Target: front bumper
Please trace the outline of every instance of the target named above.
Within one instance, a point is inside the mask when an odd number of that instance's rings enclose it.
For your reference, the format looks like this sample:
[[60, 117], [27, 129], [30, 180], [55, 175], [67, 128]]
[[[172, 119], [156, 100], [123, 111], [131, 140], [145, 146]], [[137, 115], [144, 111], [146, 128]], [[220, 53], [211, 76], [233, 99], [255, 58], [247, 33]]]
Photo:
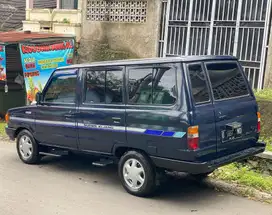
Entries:
[[11, 140], [15, 140], [15, 135], [16, 129], [11, 128], [7, 127], [5, 129], [6, 133]]
[[219, 167], [241, 160], [242, 160], [260, 153], [264, 152], [266, 147], [265, 143], [256, 143], [258, 144], [254, 147], [243, 150], [236, 153], [232, 154], [207, 162], [200, 163], [196, 162], [190, 162], [170, 159], [157, 157], [152, 156], [151, 158], [154, 163], [157, 167], [163, 168], [169, 170], [182, 172], [186, 172], [192, 174], [198, 174], [211, 172]]

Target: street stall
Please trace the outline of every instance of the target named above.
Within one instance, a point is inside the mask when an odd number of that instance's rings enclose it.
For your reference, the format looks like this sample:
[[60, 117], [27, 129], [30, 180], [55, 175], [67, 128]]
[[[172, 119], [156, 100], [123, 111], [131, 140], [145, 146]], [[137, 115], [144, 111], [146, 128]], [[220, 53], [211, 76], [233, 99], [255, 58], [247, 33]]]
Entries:
[[42, 90], [48, 79], [54, 70], [58, 67], [65, 66], [73, 63], [75, 41], [73, 36], [70, 37], [66, 35], [43, 33], [19, 32], [7, 32], [3, 33], [0, 33], [0, 117], [3, 116], [8, 109], [20, 106], [28, 105], [35, 102], [35, 97], [37, 92]]

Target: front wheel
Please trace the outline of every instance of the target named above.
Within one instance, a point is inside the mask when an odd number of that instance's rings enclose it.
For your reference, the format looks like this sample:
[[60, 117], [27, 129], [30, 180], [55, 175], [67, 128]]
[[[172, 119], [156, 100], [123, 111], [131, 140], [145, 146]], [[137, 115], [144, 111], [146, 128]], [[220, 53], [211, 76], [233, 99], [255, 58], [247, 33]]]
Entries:
[[27, 130], [24, 130], [20, 132], [17, 138], [17, 152], [19, 156], [19, 157], [24, 163], [29, 164], [35, 164], [39, 162], [41, 158], [41, 157], [39, 154], [38, 145], [35, 140], [32, 134]]
[[126, 190], [129, 193], [136, 196], [142, 197], [150, 195], [154, 192], [156, 186], [155, 175], [155, 169], [148, 157], [143, 154], [139, 152], [133, 151], [129, 151], [122, 156], [119, 162], [118, 168], [119, 176], [121, 180], [123, 186]]

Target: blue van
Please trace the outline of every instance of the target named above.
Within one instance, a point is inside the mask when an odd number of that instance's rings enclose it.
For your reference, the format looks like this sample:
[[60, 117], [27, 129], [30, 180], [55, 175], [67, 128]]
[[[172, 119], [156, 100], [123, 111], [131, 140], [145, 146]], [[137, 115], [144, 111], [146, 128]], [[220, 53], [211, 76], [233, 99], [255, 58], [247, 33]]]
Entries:
[[192, 56], [185, 57], [131, 60], [95, 63], [84, 65], [75, 65], [57, 69], [52, 75], [42, 92], [37, 94], [37, 104], [9, 110], [6, 116], [7, 125], [6, 132], [12, 140], [17, 140], [17, 151], [20, 158], [25, 164], [35, 164], [45, 155], [57, 156], [78, 152], [98, 156], [98, 160], [93, 165], [104, 166], [118, 161], [119, 176], [123, 186], [129, 193], [138, 196], [145, 196], [150, 194], [155, 190], [158, 173], [166, 171], [177, 171], [184, 172], [197, 176], [206, 176], [219, 167], [248, 157], [263, 152], [266, 144], [258, 142], [260, 130], [260, 116], [254, 95], [240, 64], [233, 56]]

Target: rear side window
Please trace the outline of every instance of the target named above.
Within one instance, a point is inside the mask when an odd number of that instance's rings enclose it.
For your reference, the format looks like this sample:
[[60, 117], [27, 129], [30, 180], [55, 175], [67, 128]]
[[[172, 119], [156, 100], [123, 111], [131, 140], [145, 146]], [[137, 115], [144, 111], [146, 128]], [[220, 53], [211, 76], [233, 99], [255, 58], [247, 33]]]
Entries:
[[65, 73], [65, 70], [63, 73], [54, 75], [49, 85], [48, 86], [46, 91], [44, 95], [44, 102], [55, 103], [75, 103], [76, 96], [76, 92], [77, 76], [76, 72], [69, 72]]
[[215, 100], [221, 100], [233, 98], [248, 95], [249, 93], [246, 80], [242, 74], [242, 72], [238, 66], [239, 65], [235, 62], [224, 62], [220, 63], [212, 63], [206, 64], [206, 65], [211, 83], [214, 97]]
[[85, 95], [84, 103], [95, 104], [119, 104], [123, 102], [123, 91], [122, 93], [123, 85], [123, 71], [121, 70], [113, 70], [97, 71], [90, 69], [86, 69]]
[[177, 70], [175, 65], [165, 65], [160, 65], [148, 67], [140, 67], [129, 69], [129, 84], [128, 88], [129, 96], [129, 104], [139, 104], [162, 105], [172, 105], [176, 103], [177, 99]]
[[205, 73], [203, 69], [201, 64], [190, 64], [192, 65], [188, 65], [188, 69], [191, 82], [192, 93], [196, 104], [210, 101], [210, 100]]

